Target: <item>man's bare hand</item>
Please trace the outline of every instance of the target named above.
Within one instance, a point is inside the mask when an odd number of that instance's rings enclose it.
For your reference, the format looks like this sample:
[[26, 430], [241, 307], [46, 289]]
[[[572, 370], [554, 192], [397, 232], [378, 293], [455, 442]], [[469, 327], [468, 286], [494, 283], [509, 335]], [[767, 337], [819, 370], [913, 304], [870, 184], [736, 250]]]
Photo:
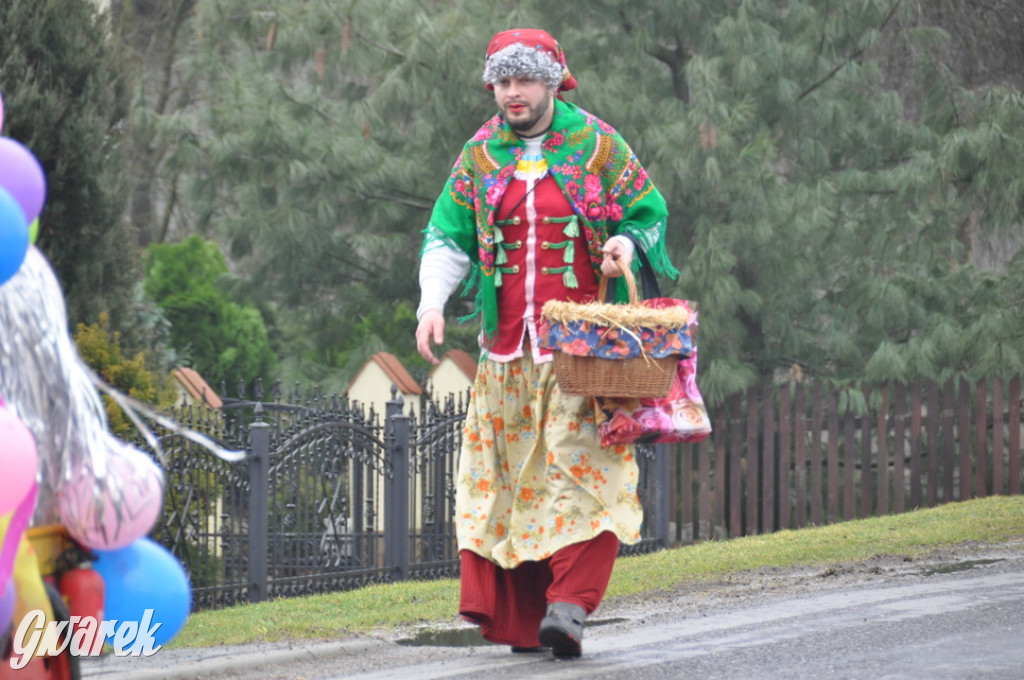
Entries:
[[417, 348], [422, 357], [435, 366], [441, 362], [435, 357], [431, 348], [431, 343], [438, 345], [443, 344], [445, 321], [442, 313], [437, 310], [427, 310], [420, 318], [415, 335], [417, 343]]
[[627, 268], [631, 265], [632, 254], [628, 248], [618, 239], [609, 239], [602, 248], [604, 256], [601, 266], [601, 271], [602, 275], [608, 278], [616, 278], [622, 276], [623, 269]]

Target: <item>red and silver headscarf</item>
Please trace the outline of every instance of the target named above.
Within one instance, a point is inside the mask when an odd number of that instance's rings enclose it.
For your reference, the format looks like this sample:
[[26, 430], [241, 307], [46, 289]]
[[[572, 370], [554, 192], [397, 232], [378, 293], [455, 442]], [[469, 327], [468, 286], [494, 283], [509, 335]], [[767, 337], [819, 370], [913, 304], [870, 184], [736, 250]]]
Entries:
[[487, 88], [492, 90], [494, 84], [504, 78], [517, 77], [527, 77], [542, 81], [551, 88], [561, 92], [574, 89], [578, 85], [566, 66], [564, 54], [555, 39], [545, 31], [537, 29], [513, 29], [498, 33], [492, 39], [487, 49], [483, 79]]

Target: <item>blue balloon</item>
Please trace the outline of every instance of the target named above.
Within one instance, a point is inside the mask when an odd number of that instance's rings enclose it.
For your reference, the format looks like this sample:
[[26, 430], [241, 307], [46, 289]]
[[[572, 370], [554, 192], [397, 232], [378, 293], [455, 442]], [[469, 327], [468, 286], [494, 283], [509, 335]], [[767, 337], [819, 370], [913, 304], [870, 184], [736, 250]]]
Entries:
[[20, 206], [11, 194], [0, 186], [0, 284], [4, 283], [13, 276], [20, 268], [27, 252], [29, 244], [29, 229]]
[[163, 546], [148, 538], [140, 538], [123, 548], [111, 551], [94, 551], [97, 557], [92, 567], [102, 576], [105, 585], [104, 620], [117, 622], [115, 629], [119, 629], [123, 622], [144, 622], [147, 610], [152, 610], [150, 629], [157, 624], [161, 624], [152, 635], [155, 645], [163, 645], [174, 637], [185, 623], [191, 608], [191, 586], [181, 563]]
[[15, 606], [15, 591], [13, 578], [9, 578], [6, 584], [0, 584], [0, 636], [2, 636], [12, 622], [12, 618]]

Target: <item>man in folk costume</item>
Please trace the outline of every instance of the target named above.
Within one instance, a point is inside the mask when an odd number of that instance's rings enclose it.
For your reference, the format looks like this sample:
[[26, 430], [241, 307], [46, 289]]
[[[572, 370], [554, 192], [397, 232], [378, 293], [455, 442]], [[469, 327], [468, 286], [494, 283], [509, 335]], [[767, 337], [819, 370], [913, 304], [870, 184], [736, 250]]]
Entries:
[[642, 511], [637, 495], [638, 469], [632, 446], [600, 447], [595, 424], [593, 399], [561, 394], [553, 372], [550, 352], [538, 346], [537, 325], [543, 303], [552, 299], [582, 302], [595, 300], [600, 275], [616, 278], [633, 261], [636, 247], [643, 248], [658, 275], [675, 277], [663, 244], [667, 206], [626, 142], [606, 123], [561, 98], [561, 93], [576, 86], [558, 43], [543, 30], [517, 29], [497, 33], [487, 48], [483, 81], [494, 93], [499, 110], [466, 144], [435, 207], [425, 233], [420, 272], [421, 299], [416, 335], [419, 353], [436, 365], [431, 343], [443, 343], [443, 306], [461, 279], [474, 269], [479, 286], [477, 307], [482, 316], [482, 356], [471, 397], [457, 473], [456, 520], [461, 563], [460, 614], [480, 626], [484, 638], [526, 652], [550, 647], [557, 658], [579, 657], [585, 617], [597, 608], [605, 593], [620, 543], [635, 544], [640, 538]]

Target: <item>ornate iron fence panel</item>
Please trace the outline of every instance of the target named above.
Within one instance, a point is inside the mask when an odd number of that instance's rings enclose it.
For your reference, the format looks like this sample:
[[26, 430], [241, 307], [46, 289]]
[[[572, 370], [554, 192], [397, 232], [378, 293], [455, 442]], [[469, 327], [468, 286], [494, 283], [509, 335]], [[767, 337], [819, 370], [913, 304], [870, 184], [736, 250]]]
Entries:
[[[192, 586], [192, 610], [217, 609], [248, 601], [249, 574], [246, 555], [249, 548], [247, 525], [250, 493], [247, 463], [228, 463], [214, 456], [206, 449], [180, 436], [165, 434], [160, 440], [164, 458], [165, 487], [164, 510], [152, 532], [153, 538], [170, 549], [186, 567]], [[242, 450], [246, 448], [248, 431], [239, 423], [207, 409], [178, 409], [172, 414], [176, 420], [210, 436], [229, 449]]]
[[411, 577], [423, 579], [456, 577], [460, 571], [454, 527], [455, 475], [467, 405], [463, 396], [450, 395], [439, 409], [433, 402], [428, 402], [412, 436], [410, 445], [411, 465], [410, 506], [415, 509], [411, 522]]
[[384, 562], [384, 481], [390, 473], [386, 466], [384, 430], [374, 414], [324, 403], [315, 408], [286, 410], [271, 419], [267, 494], [268, 502], [268, 595], [272, 597], [294, 596], [351, 589], [371, 583], [390, 580], [390, 570]]

